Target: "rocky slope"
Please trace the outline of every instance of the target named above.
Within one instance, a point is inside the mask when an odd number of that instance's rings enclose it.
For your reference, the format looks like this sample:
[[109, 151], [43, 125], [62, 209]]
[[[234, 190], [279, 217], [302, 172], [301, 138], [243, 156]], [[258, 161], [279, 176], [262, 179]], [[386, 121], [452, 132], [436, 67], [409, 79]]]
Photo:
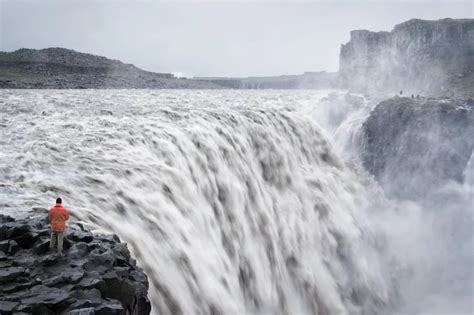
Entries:
[[179, 79], [168, 73], [155, 73], [142, 70], [130, 64], [125, 64], [119, 61], [62, 48], [49, 48], [40, 50], [28, 49], [22, 49], [12, 52], [0, 52], [0, 88], [53, 88], [68, 89], [91, 88], [209, 88], [222, 88], [209, 82], [195, 80]]
[[357, 91], [387, 93], [403, 90], [406, 96], [412, 94], [438, 95], [464, 97], [474, 97], [474, 31], [474, 19], [444, 19], [436, 21], [413, 19], [395, 26], [391, 32], [373, 32], [365, 30], [356, 30], [351, 32], [351, 38], [349, 42], [341, 46], [339, 75], [344, 84], [353, 90]]
[[36, 213], [43, 213], [43, 215], [21, 220], [17, 220], [0, 214], [0, 314], [69, 314], [84, 315], [94, 314], [98, 315], [115, 314], [150, 314], [151, 307], [147, 297], [148, 283], [146, 276], [131, 257], [126, 245], [114, 235], [93, 235], [84, 229], [81, 224], [70, 224], [65, 239], [65, 257], [59, 257], [54, 253], [49, 251], [49, 228], [47, 222], [45, 209], [35, 209]]
[[362, 155], [364, 165], [384, 187], [387, 193], [410, 198], [416, 198], [449, 182], [450, 180], [460, 182], [464, 180], [466, 166], [472, 154], [474, 146], [474, 100], [466, 100], [425, 98], [417, 100], [409, 98], [395, 97], [382, 102], [376, 106], [363, 126], [363, 131], [365, 138], [365, 145]]

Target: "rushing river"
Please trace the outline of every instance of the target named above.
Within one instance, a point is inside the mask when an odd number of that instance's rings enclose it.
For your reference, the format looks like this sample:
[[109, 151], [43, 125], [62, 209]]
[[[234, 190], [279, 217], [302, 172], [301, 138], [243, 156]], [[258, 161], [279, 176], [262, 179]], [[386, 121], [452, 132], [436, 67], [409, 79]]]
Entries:
[[[360, 127], [372, 106], [360, 97], [345, 97], [342, 92], [316, 91], [167, 91], [128, 90], [24, 91], [2, 90], [0, 94], [0, 212], [21, 216], [33, 207], [49, 207], [58, 195], [76, 220], [84, 222], [92, 229], [116, 233], [127, 243], [150, 280], [150, 296], [155, 314], [244, 313], [275, 314], [373, 314], [388, 313], [403, 309], [420, 312], [426, 309], [403, 292], [413, 284], [402, 279], [416, 278], [416, 248], [407, 248], [408, 254], [397, 251], [411, 242], [398, 239], [411, 233], [423, 212], [418, 206], [387, 200], [378, 186], [356, 161]], [[472, 286], [460, 289], [458, 304], [460, 312], [471, 309]], [[397, 211], [405, 207], [416, 209], [402, 223]], [[393, 223], [406, 228], [396, 232], [389, 226]], [[462, 262], [473, 262], [471, 255]]]

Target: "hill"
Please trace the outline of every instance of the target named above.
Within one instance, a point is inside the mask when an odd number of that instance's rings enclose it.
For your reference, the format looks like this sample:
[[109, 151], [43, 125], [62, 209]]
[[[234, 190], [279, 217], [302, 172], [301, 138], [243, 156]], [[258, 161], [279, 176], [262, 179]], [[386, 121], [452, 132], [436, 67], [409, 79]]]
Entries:
[[131, 64], [126, 64], [120, 61], [63, 48], [50, 48], [38, 50], [24, 48], [11, 52], [0, 52], [0, 88], [46, 88], [69, 89], [94, 88], [149, 88], [154, 89], [171, 88], [190, 88], [203, 89], [222, 88], [212, 83], [196, 80], [188, 80], [184, 78], [177, 78], [171, 73], [157, 73], [145, 71]]

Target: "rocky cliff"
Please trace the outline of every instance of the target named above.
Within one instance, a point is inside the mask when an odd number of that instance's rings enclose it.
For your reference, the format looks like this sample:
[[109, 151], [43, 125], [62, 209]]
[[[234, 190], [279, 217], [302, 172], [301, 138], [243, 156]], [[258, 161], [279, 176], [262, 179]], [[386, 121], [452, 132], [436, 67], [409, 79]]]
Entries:
[[64, 241], [65, 257], [59, 257], [49, 250], [50, 231], [47, 222], [45, 209], [35, 209], [35, 213], [44, 213], [21, 221], [0, 214], [0, 314], [35, 314], [106, 315], [110, 314], [131, 315], [149, 314], [151, 309], [150, 303], [147, 297], [148, 283], [146, 276], [131, 257], [126, 245], [113, 235], [93, 235], [80, 224], [70, 224]]
[[22, 49], [12, 52], [0, 52], [0, 88], [47, 88], [68, 89], [91, 88], [150, 88], [154, 89], [165, 88], [220, 88], [220, 86], [204, 81], [180, 79], [169, 73], [157, 73], [145, 71], [130, 64], [125, 64], [119, 61], [62, 48], [48, 48], [39, 50], [29, 49]]
[[389, 194], [410, 198], [417, 198], [446, 184], [450, 181], [463, 182], [465, 175], [465, 171], [474, 148], [474, 101], [470, 100], [442, 99], [426, 98], [414, 99], [402, 97], [394, 97], [378, 104], [363, 125], [363, 132], [365, 139], [365, 144], [362, 154], [362, 159], [365, 167], [382, 185]]
[[413, 19], [395, 26], [391, 32], [373, 32], [365, 30], [356, 30], [351, 32], [351, 37], [349, 42], [341, 46], [339, 74], [345, 85], [355, 91], [374, 92], [397, 92], [403, 90], [407, 94], [421, 94], [469, 97], [474, 97], [474, 30], [474, 19], [444, 19], [436, 21]]

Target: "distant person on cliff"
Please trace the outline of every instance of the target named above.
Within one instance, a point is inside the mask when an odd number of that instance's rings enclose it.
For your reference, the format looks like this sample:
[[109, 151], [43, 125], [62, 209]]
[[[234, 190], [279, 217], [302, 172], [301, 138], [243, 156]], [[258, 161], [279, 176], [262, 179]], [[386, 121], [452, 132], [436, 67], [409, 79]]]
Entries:
[[50, 209], [48, 213], [48, 219], [50, 223], [51, 227], [51, 231], [50, 250], [54, 250], [55, 245], [57, 242], [58, 254], [59, 256], [63, 256], [63, 245], [65, 226], [66, 221], [69, 219], [69, 214], [67, 210], [62, 206], [62, 199], [57, 197], [55, 206]]

